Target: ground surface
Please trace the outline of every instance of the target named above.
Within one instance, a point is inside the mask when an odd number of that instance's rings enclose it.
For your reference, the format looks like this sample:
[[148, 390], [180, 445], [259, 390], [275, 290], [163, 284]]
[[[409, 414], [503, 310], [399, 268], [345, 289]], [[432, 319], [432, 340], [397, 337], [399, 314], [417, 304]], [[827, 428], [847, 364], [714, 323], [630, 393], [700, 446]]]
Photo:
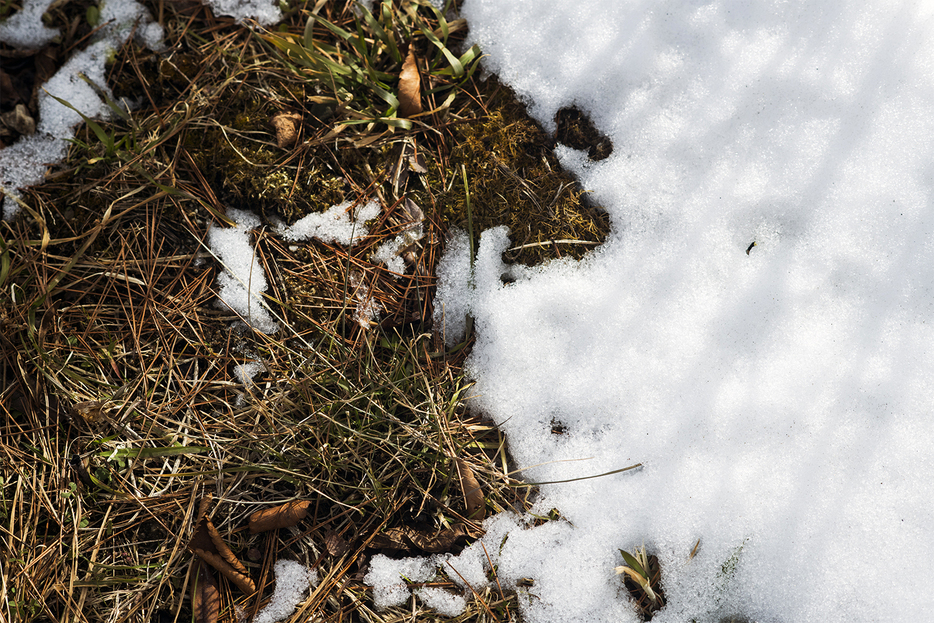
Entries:
[[[523, 507], [528, 491], [509, 478], [506, 440], [469, 407], [470, 386], [460, 367], [470, 343], [446, 352], [433, 309], [434, 270], [449, 229], [509, 224], [515, 233], [509, 260], [533, 263], [568, 254], [579, 256], [604, 236], [608, 223], [555, 162], [552, 143], [496, 79], [454, 81], [429, 65], [442, 57], [423, 34], [396, 32], [420, 62], [422, 114], [409, 129], [378, 120], [387, 108], [302, 72], [279, 57], [267, 39], [195, 3], [152, 3], [148, 8], [166, 30], [167, 54], [129, 45], [114, 58], [107, 83], [115, 96], [142, 98], [130, 119], [99, 123], [111, 145], [85, 126], [65, 162], [51, 170], [47, 183], [24, 191], [21, 215], [0, 225], [0, 479], [0, 538], [4, 599], [0, 617], [10, 621], [187, 621], [193, 618], [189, 587], [195, 558], [187, 547], [200, 518], [200, 501], [212, 496], [206, 513], [259, 588], [251, 597], [221, 577], [220, 621], [233, 621], [260, 608], [271, 591], [273, 563], [285, 557], [317, 568], [321, 582], [292, 619], [389, 621], [436, 616], [421, 606], [375, 613], [364, 578], [372, 554], [412, 555], [457, 550], [479, 533], [478, 515], [463, 494], [464, 468], [473, 472], [483, 491], [486, 512]], [[209, 228], [225, 226], [230, 207], [257, 213], [265, 225], [253, 234], [255, 253], [270, 283], [268, 305], [283, 320], [276, 334], [254, 332], [216, 304], [219, 264], [206, 245]], [[4, 48], [4, 67], [18, 87], [4, 92], [3, 113], [23, 103], [33, 115], [40, 82], [91, 34], [86, 2], [65, 2], [50, 12], [50, 21], [66, 33], [59, 43], [27, 54]], [[315, 241], [292, 244], [276, 236], [272, 228], [343, 201], [360, 202], [375, 197], [383, 209], [365, 240], [351, 248]], [[311, 501], [307, 517], [296, 526], [258, 534], [247, 531], [247, 519], [255, 510], [296, 499]], [[404, 250], [405, 275], [394, 275], [371, 257], [376, 248], [417, 221], [425, 235]], [[514, 620], [514, 597], [491, 590], [476, 596], [460, 620]], [[319, 12], [333, 23], [354, 29], [351, 7], [335, 1]], [[294, 114], [296, 140], [283, 145], [271, 120], [279, 113]], [[289, 13], [282, 29], [301, 37], [309, 17], [302, 4]], [[370, 321], [357, 314], [358, 293], [381, 306], [380, 318]], [[574, 112], [561, 129], [579, 143], [588, 129]], [[373, 56], [387, 75], [398, 76], [402, 66], [384, 51]], [[456, 49], [467, 28], [452, 15], [449, 47]], [[261, 362], [252, 384], [236, 373], [236, 365]], [[389, 18], [402, 23], [415, 6], [404, 1]], [[436, 15], [422, 8], [418, 15], [440, 30]], [[350, 47], [319, 27], [331, 46]], [[14, 130], [1, 136], [5, 146], [20, 138]], [[342, 126], [363, 114], [374, 122]], [[438, 577], [437, 586], [454, 586], [450, 578]], [[608, 145], [590, 145], [604, 156]]]

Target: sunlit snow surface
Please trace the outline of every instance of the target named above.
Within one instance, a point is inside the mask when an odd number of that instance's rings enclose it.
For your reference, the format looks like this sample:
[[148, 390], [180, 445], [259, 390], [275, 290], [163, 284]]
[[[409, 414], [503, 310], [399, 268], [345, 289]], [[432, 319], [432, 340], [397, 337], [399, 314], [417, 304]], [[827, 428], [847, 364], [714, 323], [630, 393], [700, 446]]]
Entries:
[[[500, 254], [508, 242], [500, 229], [484, 233], [470, 291], [466, 252], [447, 257], [439, 301], [447, 311], [468, 309], [476, 319], [477, 342], [469, 366], [477, 381], [475, 404], [501, 425], [519, 466], [545, 465], [522, 473], [530, 481], [551, 481], [595, 474], [641, 462], [643, 470], [542, 488], [537, 514], [557, 508], [567, 520], [510, 532], [497, 560], [500, 581], [536, 580], [523, 604], [528, 621], [638, 621], [612, 568], [623, 563], [617, 549], [645, 545], [660, 557], [669, 604], [652, 621], [716, 620], [732, 614], [763, 621], [920, 621], [934, 613], [934, 34], [930, 3], [856, 2], [677, 2], [466, 0], [463, 11], [487, 64], [531, 103], [531, 112], [549, 129], [556, 109], [573, 103], [586, 110], [615, 143], [611, 158], [598, 163], [560, 146], [557, 153], [612, 214], [612, 239], [583, 262], [556, 262], [540, 269], [511, 269], [518, 281], [503, 286]], [[567, 426], [567, 434], [552, 434], [553, 422]]]

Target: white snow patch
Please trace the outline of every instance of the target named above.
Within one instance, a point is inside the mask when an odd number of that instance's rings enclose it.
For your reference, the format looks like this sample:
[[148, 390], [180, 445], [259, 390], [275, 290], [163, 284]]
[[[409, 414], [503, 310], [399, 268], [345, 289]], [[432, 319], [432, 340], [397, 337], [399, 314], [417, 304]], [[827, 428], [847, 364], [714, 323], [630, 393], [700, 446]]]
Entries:
[[[42, 182], [47, 167], [60, 161], [67, 154], [67, 139], [74, 137], [74, 127], [83, 121], [78, 113], [55, 100], [50, 94], [63, 99], [89, 117], [108, 118], [112, 111], [80, 74], [86, 77], [110, 96], [105, 77], [105, 66], [108, 59], [126, 40], [135, 27], [138, 39], [150, 49], [161, 49], [163, 32], [161, 26], [153, 21], [147, 10], [135, 0], [122, 0], [102, 4], [100, 20], [106, 26], [97, 31], [92, 42], [83, 50], [77, 52], [44, 84], [39, 96], [39, 117], [36, 134], [20, 138], [14, 145], [0, 151], [0, 187], [14, 195], [17, 190]], [[49, 4], [45, 2], [28, 2], [23, 9], [0, 25], [0, 39], [19, 47], [40, 47], [48, 42], [49, 33], [58, 34], [42, 26], [41, 16]], [[10, 219], [19, 211], [16, 202], [3, 199], [3, 219]]]
[[406, 558], [395, 560], [381, 554], [377, 554], [371, 558], [369, 571], [364, 578], [364, 582], [373, 587], [373, 597], [375, 607], [380, 610], [404, 604], [410, 596], [410, 591], [405, 580], [412, 582], [425, 582], [431, 579], [435, 574], [435, 567], [427, 558]]
[[434, 304], [434, 326], [439, 327], [447, 346], [452, 346], [463, 339], [466, 329], [466, 319], [470, 311], [474, 280], [471, 265], [469, 240], [465, 232], [455, 230], [450, 234], [443, 254], [436, 269], [438, 287]]
[[[455, 238], [439, 272], [439, 294], [447, 340], [458, 340], [465, 314], [473, 316], [477, 339], [468, 367], [477, 384], [474, 405], [494, 419], [506, 434], [513, 457], [531, 482], [591, 476], [641, 462], [641, 470], [543, 487], [532, 511], [545, 516], [554, 507], [568, 520], [512, 529], [501, 547], [484, 538], [502, 583], [530, 577], [529, 599], [521, 599], [524, 621], [638, 621], [614, 568], [623, 563], [618, 551], [644, 545], [660, 557], [668, 604], [652, 621], [717, 621], [731, 615], [766, 621], [926, 621], [934, 607], [934, 533], [929, 529], [934, 488], [934, 429], [930, 421], [934, 360], [934, 4], [877, 1], [691, 2], [468, 0], [462, 8], [489, 67], [514, 87], [547, 129], [559, 107], [577, 104], [613, 142], [613, 155], [598, 163], [565, 146], [556, 153], [611, 214], [610, 240], [580, 262], [562, 260], [537, 268], [507, 267], [500, 258], [509, 241], [503, 229], [483, 232], [472, 272], [464, 238]], [[876, 551], [898, 567], [865, 564]], [[551, 434], [555, 420], [567, 427], [564, 435]]]
[[46, 27], [40, 19], [54, 0], [25, 0], [21, 10], [0, 23], [0, 42], [6, 43], [17, 48], [41, 48], [49, 43], [60, 34], [58, 30]]
[[274, 572], [276, 580], [273, 594], [268, 604], [253, 618], [253, 623], [275, 623], [285, 619], [294, 612], [296, 607], [311, 587], [317, 586], [319, 580], [316, 569], [310, 569], [295, 561], [279, 559], [274, 566]]
[[[457, 556], [449, 554], [393, 560], [379, 553], [370, 560], [370, 569], [363, 581], [373, 587], [374, 602], [377, 610], [404, 604], [412, 594], [406, 582], [428, 582], [441, 571], [462, 589], [461, 594], [434, 587], [420, 587], [413, 592], [425, 605], [446, 616], [457, 616], [463, 613], [474, 591], [479, 591], [490, 584], [491, 565], [498, 567], [506, 560], [501, 556], [509, 537], [514, 531], [517, 535], [525, 525], [515, 513], [504, 512], [486, 520], [483, 525], [485, 532], [484, 537], [467, 547]], [[505, 576], [498, 572], [496, 579], [505, 590], [514, 590], [519, 576]]]
[[405, 273], [405, 263], [401, 255], [402, 252], [423, 238], [423, 227], [419, 224], [401, 233], [379, 246], [372, 256], [372, 261], [385, 264], [389, 270], [393, 272], [396, 279], [400, 276]]
[[249, 361], [242, 364], [238, 364], [234, 366], [234, 375], [237, 379], [244, 387], [249, 388], [253, 385], [253, 378], [258, 374], [266, 370], [266, 366], [260, 361]]
[[349, 201], [333, 206], [322, 212], [309, 214], [297, 221], [292, 226], [279, 228], [278, 233], [284, 238], [291, 241], [299, 241], [315, 238], [328, 243], [336, 242], [349, 247], [368, 235], [368, 229], [365, 223], [377, 217], [381, 210], [378, 200], [372, 199], [361, 206]]
[[216, 15], [222, 15], [234, 18], [237, 22], [241, 23], [247, 20], [254, 20], [264, 26], [270, 26], [282, 20], [282, 13], [278, 7], [279, 3], [274, 0], [206, 0], [206, 3]]
[[445, 616], [452, 617], [462, 614], [466, 609], [466, 601], [463, 596], [457, 595], [438, 587], [421, 587], [414, 591], [415, 596], [419, 598], [426, 606]]
[[219, 297], [218, 305], [222, 308], [229, 308], [255, 329], [266, 334], [275, 333], [279, 327], [266, 308], [266, 304], [261, 295], [266, 291], [267, 283], [264, 271], [258, 261], [250, 244], [250, 232], [261, 225], [258, 217], [249, 212], [230, 208], [226, 214], [237, 223], [235, 227], [225, 228], [214, 226], [208, 231], [208, 243], [212, 250], [220, 259], [225, 269], [218, 277]]

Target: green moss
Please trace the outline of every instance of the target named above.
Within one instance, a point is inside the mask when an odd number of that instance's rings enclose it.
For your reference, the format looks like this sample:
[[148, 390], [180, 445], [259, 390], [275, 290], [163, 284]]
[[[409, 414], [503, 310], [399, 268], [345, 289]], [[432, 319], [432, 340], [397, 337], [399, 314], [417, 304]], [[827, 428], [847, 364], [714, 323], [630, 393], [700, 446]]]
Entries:
[[[554, 245], [549, 241], [568, 240], [603, 241], [609, 230], [608, 218], [601, 208], [589, 205], [586, 196], [573, 177], [561, 168], [553, 152], [553, 139], [529, 117], [525, 107], [510, 90], [490, 78], [483, 89], [489, 93], [497, 93], [485, 107], [489, 112], [455, 128], [454, 146], [449, 160], [456, 168], [465, 165], [470, 186], [472, 217], [476, 235], [484, 229], [503, 224], [509, 226], [515, 246], [540, 243], [513, 254], [507, 259], [529, 264], [535, 264], [568, 254], [579, 259], [594, 245]], [[463, 186], [458, 174], [449, 192], [443, 194], [439, 203], [440, 213], [445, 222], [467, 229], [466, 199]], [[447, 170], [442, 173], [436, 168], [429, 177], [432, 187], [437, 188], [457, 172]]]

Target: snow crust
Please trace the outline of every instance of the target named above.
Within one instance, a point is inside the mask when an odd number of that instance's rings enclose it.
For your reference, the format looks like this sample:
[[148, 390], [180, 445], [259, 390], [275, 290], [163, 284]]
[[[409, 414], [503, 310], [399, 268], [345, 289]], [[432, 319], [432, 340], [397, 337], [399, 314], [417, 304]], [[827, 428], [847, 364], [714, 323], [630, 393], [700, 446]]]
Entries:
[[284, 620], [292, 614], [310, 587], [316, 587], [319, 581], [316, 569], [309, 569], [295, 561], [281, 559], [276, 562], [274, 567], [275, 581], [275, 588], [269, 603], [253, 618], [253, 623], [274, 623]]
[[242, 320], [260, 332], [267, 334], [275, 333], [280, 328], [269, 312], [266, 304], [262, 297], [268, 285], [263, 268], [260, 264], [250, 243], [250, 232], [261, 224], [259, 218], [251, 213], [243, 210], [229, 209], [227, 215], [237, 223], [234, 227], [226, 228], [214, 226], [208, 231], [208, 243], [213, 252], [220, 260], [225, 269], [218, 277], [218, 305], [223, 308], [227, 308], [240, 316]]
[[282, 14], [275, 0], [207, 0], [203, 2], [210, 6], [215, 15], [222, 15], [233, 17], [236, 21], [241, 23], [247, 20], [254, 20], [264, 26], [270, 26], [282, 20]]
[[350, 201], [335, 205], [320, 213], [311, 213], [296, 222], [290, 227], [282, 227], [279, 231], [280, 235], [287, 240], [296, 241], [307, 240], [313, 237], [328, 243], [336, 242], [346, 246], [351, 245], [368, 235], [368, 230], [364, 222], [376, 218], [381, 210], [379, 204], [374, 198], [354, 210], [355, 203]]
[[[250, 233], [261, 225], [259, 217], [249, 211], [229, 208], [226, 215], [236, 223], [234, 227], [226, 228], [215, 226], [208, 231], [208, 245], [225, 269], [218, 277], [219, 307], [233, 311], [247, 324], [265, 334], [275, 333], [279, 328], [262, 296], [268, 285], [265, 274], [250, 243]], [[354, 209], [354, 202], [346, 202], [333, 206], [320, 213], [311, 213], [291, 226], [278, 226], [275, 232], [287, 240], [300, 241], [316, 238], [325, 242], [338, 243], [350, 246], [366, 237], [369, 231], [366, 222], [377, 217], [381, 210], [378, 200], [371, 200]], [[355, 289], [355, 297], [359, 294], [358, 313], [366, 317], [367, 322], [378, 314], [378, 305]], [[241, 376], [242, 369], [236, 374], [243, 384], [248, 385]]]
[[[644, 545], [660, 559], [668, 604], [652, 621], [715, 621], [734, 615], [753, 621], [920, 621], [934, 612], [934, 421], [934, 28], [931, 2], [840, 1], [756, 3], [734, 1], [466, 0], [462, 9], [488, 66], [525, 97], [537, 119], [550, 130], [559, 107], [577, 104], [614, 143], [613, 155], [594, 163], [584, 154], [559, 145], [558, 156], [609, 211], [613, 227], [609, 241], [580, 262], [560, 260], [539, 268], [507, 267], [500, 258], [509, 241], [503, 228], [483, 232], [473, 271], [465, 238], [455, 237], [439, 271], [439, 310], [449, 342], [459, 340], [465, 312], [474, 316], [477, 341], [468, 367], [477, 382], [475, 403], [505, 431], [513, 457], [528, 481], [552, 481], [591, 476], [641, 462], [640, 470], [543, 487], [533, 512], [545, 516], [554, 507], [564, 518], [534, 528], [512, 527], [502, 545], [483, 539], [496, 560], [499, 579], [530, 578], [529, 599], [520, 599], [526, 621], [640, 621], [612, 568], [623, 563], [618, 551]], [[500, 277], [507, 270], [516, 281], [504, 286]]]
[[37, 48], [48, 44], [59, 34], [59, 30], [47, 28], [41, 21], [41, 17], [51, 5], [54, 0], [26, 0], [20, 11], [9, 17], [0, 24], [0, 42], [6, 43], [18, 48]]

